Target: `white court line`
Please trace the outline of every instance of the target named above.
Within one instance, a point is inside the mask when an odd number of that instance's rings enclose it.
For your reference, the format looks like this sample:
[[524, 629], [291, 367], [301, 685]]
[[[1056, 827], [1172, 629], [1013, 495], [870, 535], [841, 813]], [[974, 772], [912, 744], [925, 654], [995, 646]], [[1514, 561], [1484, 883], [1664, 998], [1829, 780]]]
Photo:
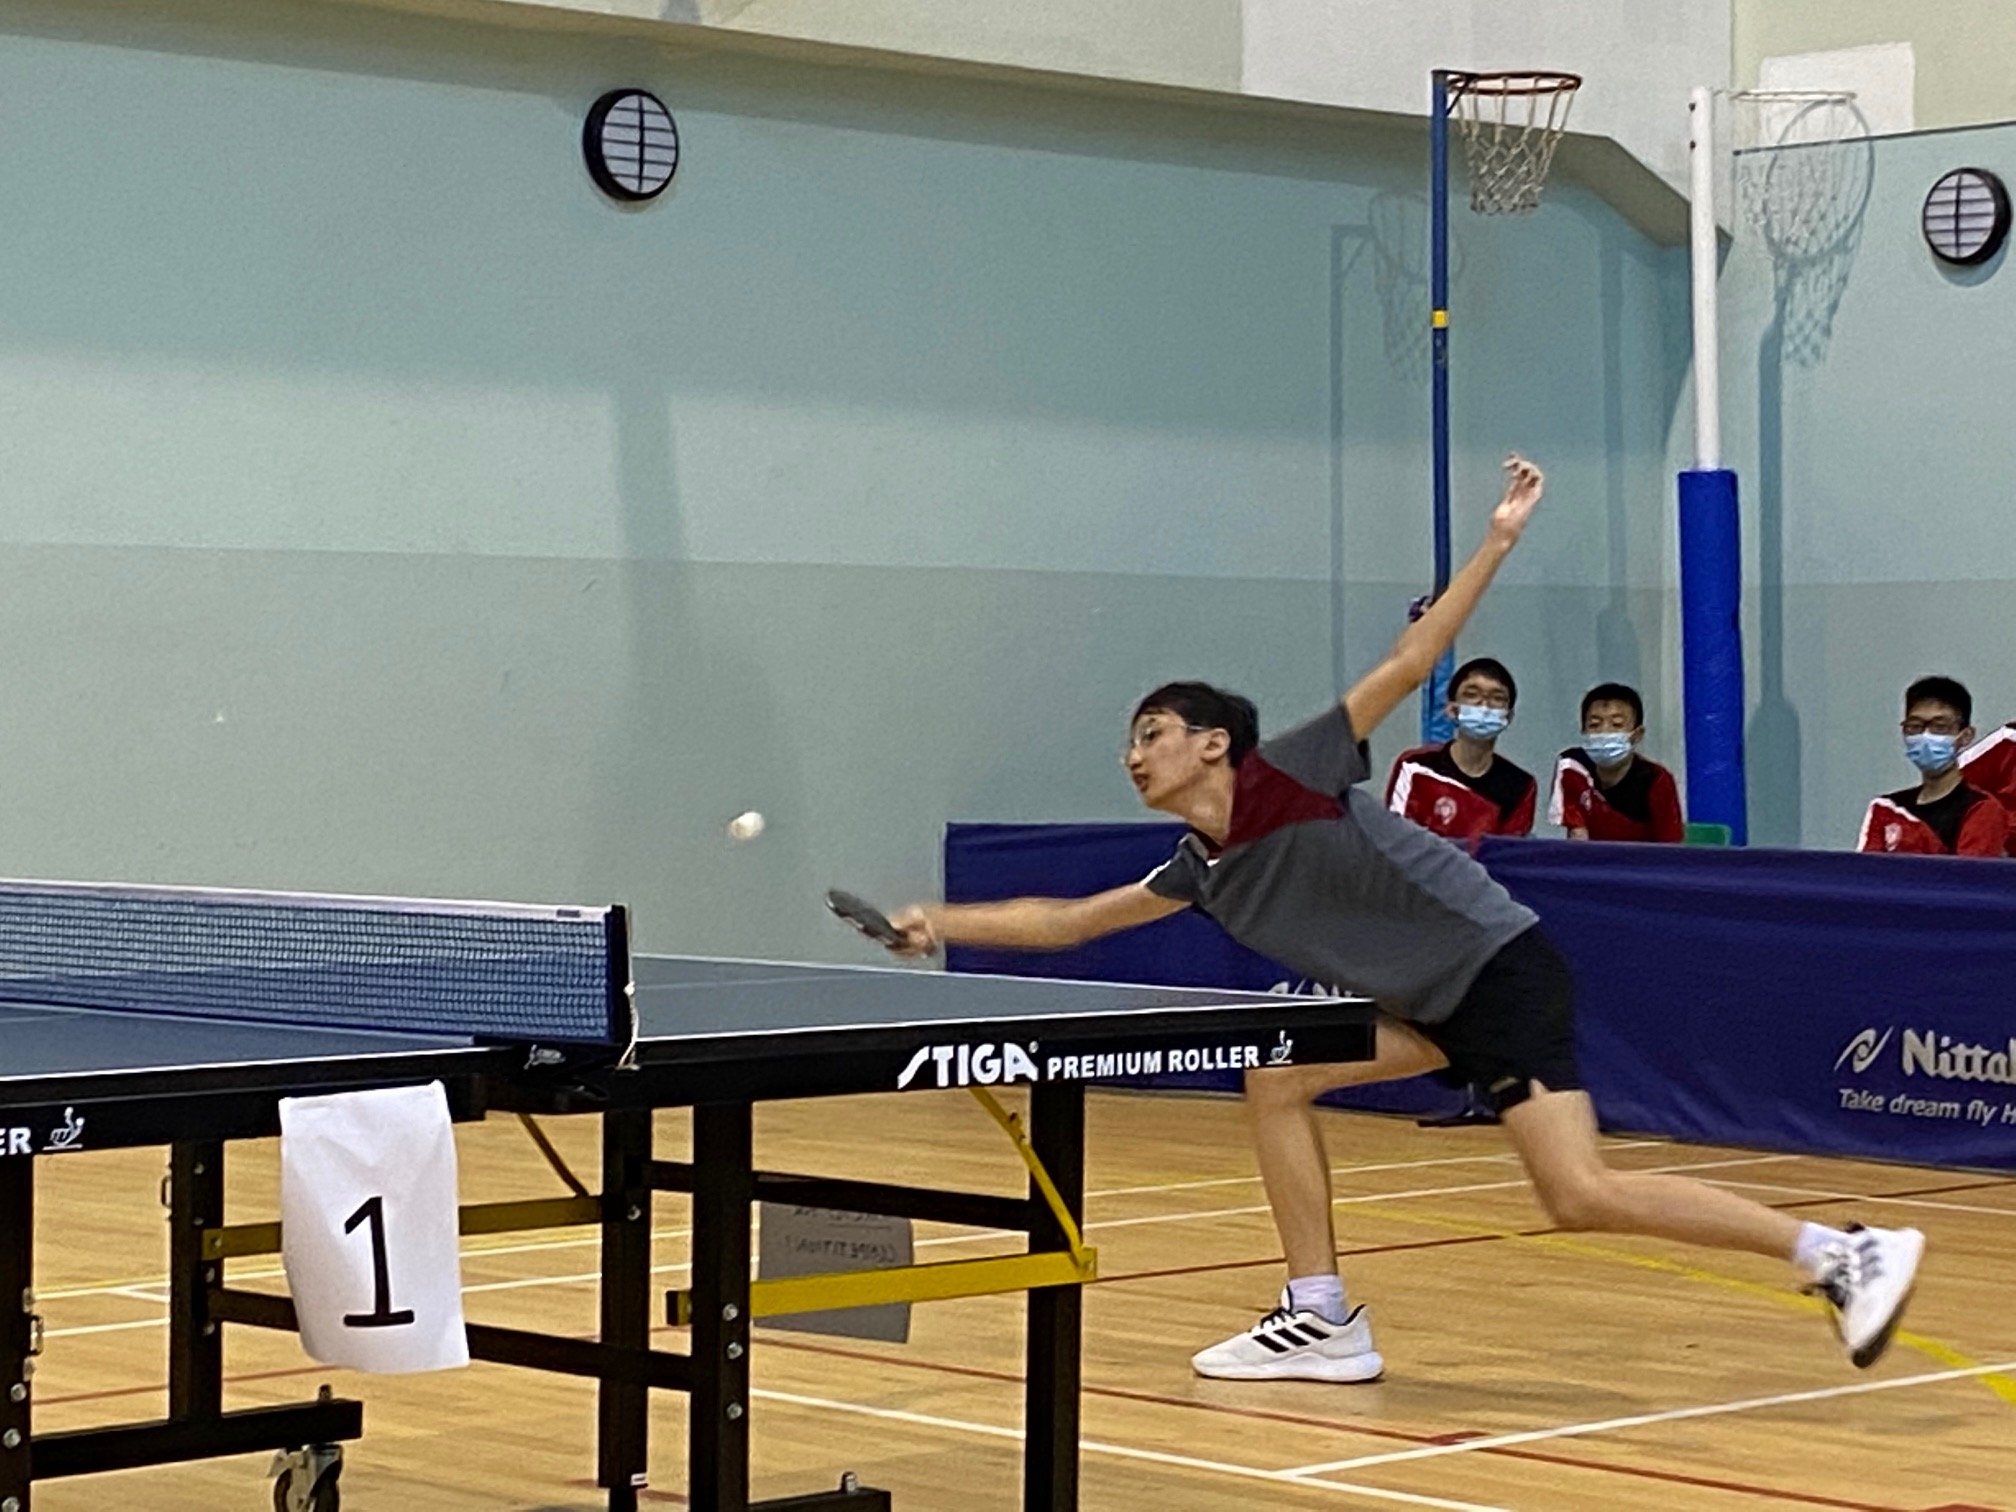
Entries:
[[1913, 1387], [2008, 1372], [2016, 1367], [2016, 1360], [2001, 1363], [1712, 1404], [1666, 1410], [1566, 1426], [1500, 1435], [1297, 1467], [1290, 1474], [1306, 1476], [1515, 1446], [1565, 1437], [1589, 1435], [1666, 1422], [1685, 1420]]
[[[1086, 1234], [1124, 1228], [1266, 1214], [1272, 1209], [1262, 1204], [1196, 1212], [1183, 1212], [1094, 1221], [1083, 1225]], [[1334, 1197], [1333, 1207], [1523, 1188], [1530, 1184], [1524, 1179]], [[147, 1296], [144, 1289], [165, 1283], [127, 1283], [41, 1292], [42, 1300], [66, 1300], [112, 1295], [166, 1304], [166, 1299]], [[599, 1243], [599, 1235], [581, 1239], [462, 1250], [463, 1262], [499, 1255], [549, 1251]], [[1757, 1155], [1704, 1162], [1645, 1168], [1639, 1174], [1671, 1174], [1758, 1164], [1801, 1157], [1786, 1155]], [[520, 1289], [547, 1284], [571, 1284], [600, 1277], [596, 1275], [530, 1278], [465, 1286], [467, 1292]], [[1024, 1237], [1011, 1231], [979, 1230], [916, 1240], [917, 1248]], [[279, 1278], [285, 1272], [276, 1266], [253, 1271], [236, 1271], [229, 1276], [232, 1283]], [[690, 1228], [653, 1230], [652, 1241], [690, 1236]], [[654, 1267], [654, 1272], [682, 1268], [675, 1265]], [[147, 1325], [100, 1325], [102, 1329]], [[64, 1331], [52, 1331], [52, 1336], [63, 1336]]]
[[1713, 1180], [1708, 1183], [1712, 1185], [1859, 1203], [1872, 1203], [1995, 1216], [2016, 1219], [2016, 1208], [2000, 1208], [1907, 1197], [1888, 1197], [1872, 1194], [1830, 1191], [1793, 1186], [1730, 1180]]
[[[1457, 1512], [1506, 1512], [1506, 1509], [1412, 1493], [1305, 1477], [1301, 1471], [1276, 1471], [1082, 1438], [1079, 1445], [1083, 1453], [1140, 1461], [1295, 1486], [1343, 1495]], [[1017, 1442], [1024, 1438], [1023, 1430], [861, 1404], [823, 1399], [767, 1389], [752, 1389], [750, 1396], [763, 1400]]]

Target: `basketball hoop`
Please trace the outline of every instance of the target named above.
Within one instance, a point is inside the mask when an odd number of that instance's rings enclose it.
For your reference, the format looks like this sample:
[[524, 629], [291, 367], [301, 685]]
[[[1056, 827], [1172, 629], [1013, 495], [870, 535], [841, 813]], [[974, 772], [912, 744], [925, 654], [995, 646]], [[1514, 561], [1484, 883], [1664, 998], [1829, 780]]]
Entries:
[[1583, 80], [1577, 74], [1542, 71], [1482, 73], [1451, 72], [1447, 77], [1451, 110], [1457, 121], [1469, 169], [1472, 210], [1484, 214], [1523, 214], [1537, 207], [1555, 150], [1565, 130], [1573, 99]]

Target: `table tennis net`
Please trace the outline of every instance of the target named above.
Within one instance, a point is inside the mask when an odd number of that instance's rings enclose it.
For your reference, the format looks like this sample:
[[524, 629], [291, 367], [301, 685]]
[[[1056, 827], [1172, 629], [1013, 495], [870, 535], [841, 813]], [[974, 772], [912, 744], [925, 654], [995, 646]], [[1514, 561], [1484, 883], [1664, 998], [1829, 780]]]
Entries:
[[578, 908], [0, 880], [0, 1001], [235, 1020], [544, 1043], [626, 1044], [631, 1030], [626, 918], [621, 907]]

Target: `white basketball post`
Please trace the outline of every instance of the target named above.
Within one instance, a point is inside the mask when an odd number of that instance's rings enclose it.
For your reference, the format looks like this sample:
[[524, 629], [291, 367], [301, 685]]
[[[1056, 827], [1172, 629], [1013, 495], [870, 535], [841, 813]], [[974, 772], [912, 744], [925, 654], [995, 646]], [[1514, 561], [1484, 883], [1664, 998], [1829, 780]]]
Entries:
[[1694, 468], [1705, 472], [1720, 468], [1719, 361], [1717, 283], [1718, 261], [1715, 185], [1717, 163], [1714, 90], [1696, 86], [1690, 95], [1690, 240], [1695, 417]]

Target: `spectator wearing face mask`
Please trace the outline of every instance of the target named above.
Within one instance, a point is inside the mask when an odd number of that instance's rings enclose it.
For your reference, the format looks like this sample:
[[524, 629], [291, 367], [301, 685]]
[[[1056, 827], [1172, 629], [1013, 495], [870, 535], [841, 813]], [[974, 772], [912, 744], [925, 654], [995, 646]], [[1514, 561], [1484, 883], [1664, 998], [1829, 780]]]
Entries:
[[1676, 784], [1670, 770], [1638, 753], [1644, 736], [1642, 699], [1635, 689], [1619, 683], [1602, 683], [1585, 693], [1581, 707], [1582, 743], [1560, 753], [1548, 821], [1562, 826], [1570, 840], [1589, 840], [1679, 843], [1685, 839], [1685, 827]]
[[1973, 743], [1971, 693], [1951, 677], [1930, 676], [1915, 681], [1906, 692], [1901, 729], [1905, 756], [1921, 774], [1920, 783], [1873, 799], [1865, 815], [1858, 847], [1860, 851], [1993, 857], [2007, 853], [2008, 817], [1998, 801], [1965, 780], [1958, 753]]
[[1459, 667], [1451, 680], [1449, 710], [1456, 732], [1450, 742], [1407, 750], [1395, 762], [1389, 776], [1386, 806], [1446, 839], [1467, 843], [1486, 835], [1528, 835], [1534, 822], [1537, 784], [1533, 775], [1496, 752], [1496, 742], [1513, 718], [1518, 691], [1510, 670], [1493, 658], [1474, 658]]

